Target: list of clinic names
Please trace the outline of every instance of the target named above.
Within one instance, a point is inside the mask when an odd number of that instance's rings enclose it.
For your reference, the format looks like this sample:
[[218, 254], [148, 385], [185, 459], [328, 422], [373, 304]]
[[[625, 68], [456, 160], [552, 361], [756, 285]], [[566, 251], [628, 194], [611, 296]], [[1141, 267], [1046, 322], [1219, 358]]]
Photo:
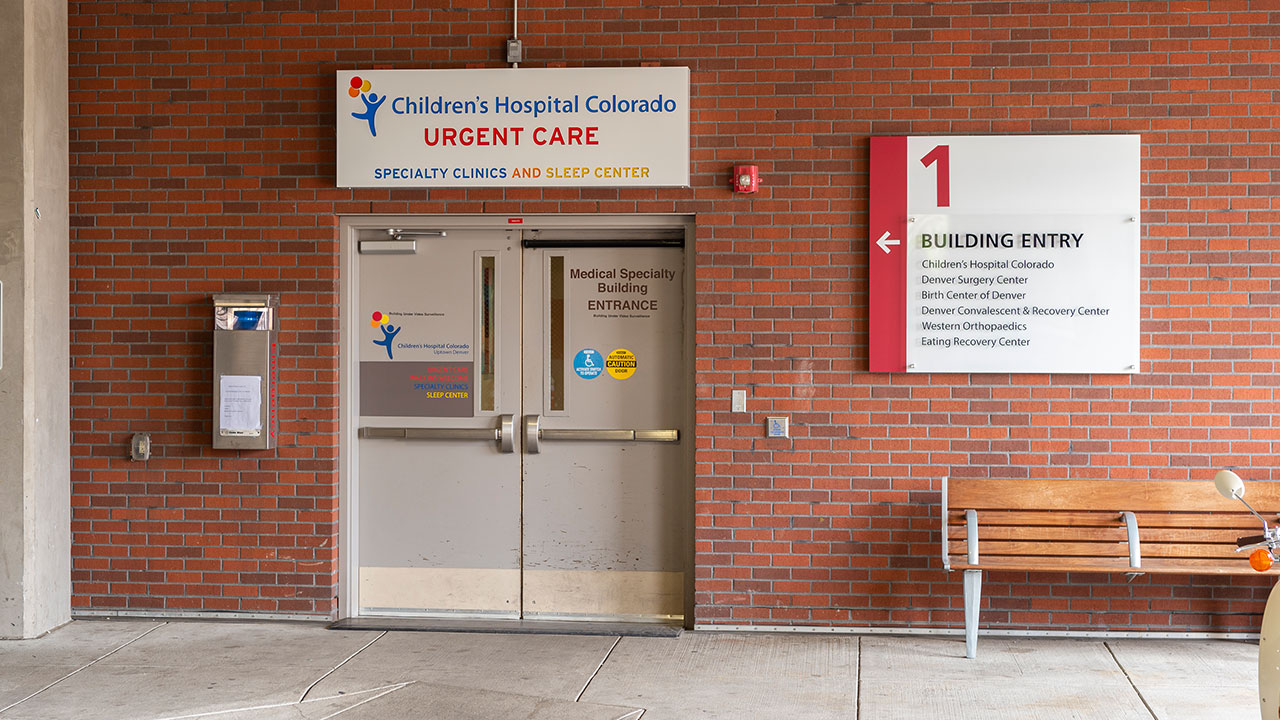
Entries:
[[920, 233], [916, 239], [921, 252], [909, 254], [908, 303], [916, 306], [916, 346], [929, 355], [931, 350], [1009, 351], [1056, 352], [1060, 342], [1071, 343], [1088, 336], [1089, 326], [1112, 315], [1114, 309], [1104, 296], [1083, 297], [1081, 289], [1089, 285], [1071, 281], [1088, 253], [1089, 239], [1084, 232], [1027, 232]]

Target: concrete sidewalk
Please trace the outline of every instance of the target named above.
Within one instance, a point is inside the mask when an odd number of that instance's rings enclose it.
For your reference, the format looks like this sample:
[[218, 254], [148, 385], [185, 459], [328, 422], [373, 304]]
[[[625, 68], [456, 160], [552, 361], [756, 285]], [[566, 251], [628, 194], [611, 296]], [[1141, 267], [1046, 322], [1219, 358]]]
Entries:
[[203, 718], [214, 720], [439, 719], [450, 720], [683, 720], [697, 718], [842, 720], [955, 719], [1244, 720], [1259, 717], [1255, 692], [1256, 644], [1235, 641], [1151, 640], [982, 639], [977, 660], [965, 660], [963, 638], [689, 632], [677, 638], [417, 632], [333, 631], [314, 624], [113, 620], [75, 622], [37, 641], [0, 641], [0, 720], [99, 720]]

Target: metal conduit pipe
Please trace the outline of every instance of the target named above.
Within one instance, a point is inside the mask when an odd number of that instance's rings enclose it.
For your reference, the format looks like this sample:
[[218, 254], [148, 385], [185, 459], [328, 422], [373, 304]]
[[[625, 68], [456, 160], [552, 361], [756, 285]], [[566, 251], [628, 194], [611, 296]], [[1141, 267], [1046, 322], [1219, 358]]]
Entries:
[[[513, 0], [513, 30], [512, 41], [518, 41], [518, 0]], [[519, 68], [519, 61], [515, 62], [512, 62], [512, 68]], [[518, 42], [516, 42], [517, 47], [519, 47]]]

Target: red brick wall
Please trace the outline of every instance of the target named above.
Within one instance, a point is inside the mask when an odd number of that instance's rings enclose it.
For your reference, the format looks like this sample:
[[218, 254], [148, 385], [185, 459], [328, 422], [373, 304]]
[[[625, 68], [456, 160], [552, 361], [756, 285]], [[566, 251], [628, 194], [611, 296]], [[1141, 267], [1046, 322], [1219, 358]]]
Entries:
[[[691, 189], [334, 190], [334, 72], [339, 69], [501, 66], [512, 6], [504, 0], [459, 0], [438, 11], [408, 0], [247, 0], [240, 2], [98, 2], [70, 2], [71, 91], [74, 572], [76, 608], [331, 613], [337, 582], [337, 215], [365, 213], [688, 213], [697, 215], [697, 620], [706, 623], [953, 625], [961, 621], [959, 581], [943, 572], [936, 556], [938, 481], [940, 475], [1207, 480], [1219, 466], [1245, 467], [1248, 478], [1280, 480], [1276, 426], [1280, 236], [1277, 203], [1280, 13], [1264, 2], [717, 2], [710, 0], [520, 0], [520, 31], [531, 66], [670, 64], [693, 68]], [[1143, 136], [1142, 374], [1132, 376], [1028, 375], [888, 375], [867, 373], [867, 138], [874, 134], [1141, 133]], [[1181, 577], [1138, 578], [1047, 574], [989, 576], [985, 622], [1015, 627], [1097, 629], [1253, 629], [1260, 606], [1260, 583]], [[281, 441], [276, 451], [236, 453], [211, 450], [211, 293], [240, 291], [282, 294]], [[728, 167], [744, 160], [761, 165], [763, 190], [750, 198], [728, 193]], [[152, 432], [157, 456], [145, 464], [125, 459], [133, 432]], [[793, 439], [761, 439], [765, 413], [790, 414]], [[752, 415], [729, 412], [729, 389], [748, 388]]]

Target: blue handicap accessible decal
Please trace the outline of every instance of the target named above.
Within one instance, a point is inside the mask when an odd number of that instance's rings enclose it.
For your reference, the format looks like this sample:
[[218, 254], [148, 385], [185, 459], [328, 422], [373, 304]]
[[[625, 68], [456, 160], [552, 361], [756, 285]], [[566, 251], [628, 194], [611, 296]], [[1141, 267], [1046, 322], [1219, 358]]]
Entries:
[[579, 377], [590, 380], [596, 378], [604, 369], [604, 364], [602, 354], [595, 349], [586, 348], [577, 353], [574, 359], [574, 369]]

